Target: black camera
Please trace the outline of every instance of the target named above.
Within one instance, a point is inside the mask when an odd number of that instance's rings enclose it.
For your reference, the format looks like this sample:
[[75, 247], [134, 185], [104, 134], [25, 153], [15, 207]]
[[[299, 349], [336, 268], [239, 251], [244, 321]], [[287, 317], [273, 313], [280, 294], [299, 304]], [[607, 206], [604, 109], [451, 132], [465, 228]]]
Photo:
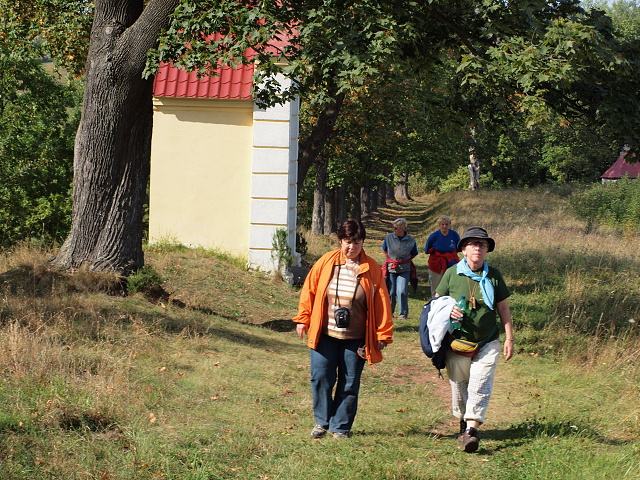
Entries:
[[334, 310], [334, 317], [337, 328], [348, 328], [350, 324], [350, 311], [348, 307], [339, 307]]

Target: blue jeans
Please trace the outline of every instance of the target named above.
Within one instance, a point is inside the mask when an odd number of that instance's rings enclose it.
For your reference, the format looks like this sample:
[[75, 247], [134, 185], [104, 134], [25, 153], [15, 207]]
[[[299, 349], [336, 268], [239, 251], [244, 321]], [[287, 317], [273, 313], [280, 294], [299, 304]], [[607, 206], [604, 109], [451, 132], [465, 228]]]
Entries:
[[391, 287], [390, 292], [392, 313], [395, 312], [395, 308], [398, 298], [400, 302], [400, 310], [399, 315], [408, 316], [408, 286], [410, 282], [411, 271], [408, 271], [403, 273], [393, 273], [389, 272]]
[[[324, 335], [319, 342], [316, 349], [310, 349], [311, 383], [315, 423], [326, 428], [331, 432], [349, 433], [353, 424], [357, 410], [361, 376], [365, 362], [357, 353], [357, 348], [364, 344], [364, 340], [341, 340]], [[331, 395], [337, 379], [335, 395]]]

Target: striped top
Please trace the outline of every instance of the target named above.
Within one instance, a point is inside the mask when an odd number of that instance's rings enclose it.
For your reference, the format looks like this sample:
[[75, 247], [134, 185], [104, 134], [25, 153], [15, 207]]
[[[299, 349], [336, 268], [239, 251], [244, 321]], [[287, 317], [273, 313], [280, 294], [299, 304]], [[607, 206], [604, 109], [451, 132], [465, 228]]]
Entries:
[[[346, 264], [335, 266], [332, 278], [327, 288], [327, 307], [328, 317], [326, 322], [325, 334], [331, 337], [342, 339], [364, 339], [365, 333], [367, 305], [365, 293], [359, 282], [359, 263], [348, 260]], [[337, 328], [334, 315], [334, 310], [340, 307], [350, 307], [350, 324], [348, 328]]]

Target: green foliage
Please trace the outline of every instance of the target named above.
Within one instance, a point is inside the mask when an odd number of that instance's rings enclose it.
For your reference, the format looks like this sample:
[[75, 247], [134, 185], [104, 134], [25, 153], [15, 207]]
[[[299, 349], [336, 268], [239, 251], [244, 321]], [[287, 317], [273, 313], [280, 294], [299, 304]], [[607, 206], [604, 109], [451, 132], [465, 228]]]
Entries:
[[0, 42], [10, 46], [19, 56], [24, 51], [32, 50], [36, 46], [56, 61], [56, 65], [74, 75], [79, 75], [84, 71], [89, 45], [89, 36], [93, 18], [94, 2], [90, 0], [42, 0], [14, 1], [0, 0], [0, 23], [3, 28]]
[[[425, 178], [445, 176], [460, 164], [466, 163], [468, 144], [465, 125], [467, 118], [458, 102], [457, 94], [450, 90], [449, 76], [451, 72], [450, 66], [436, 65], [431, 68], [412, 69], [405, 66], [395, 66], [362, 87], [356, 88], [346, 97], [336, 126], [334, 135], [325, 147], [323, 155], [328, 159], [328, 188], [344, 187], [349, 191], [355, 191], [361, 186], [367, 184], [374, 186], [386, 182], [402, 173], [420, 174]], [[299, 193], [298, 217], [301, 225], [310, 226], [313, 203], [313, 190], [316, 184], [314, 171], [322, 166], [315, 164], [311, 169]], [[301, 111], [302, 132], [309, 132], [318, 117], [313, 105], [303, 103]]]
[[598, 224], [603, 224], [621, 231], [636, 234], [640, 228], [640, 181], [627, 177], [611, 183], [594, 185], [579, 194], [574, 195], [571, 199], [571, 205], [578, 216], [587, 222], [588, 228]]
[[[341, 2], [304, 2], [289, 0], [283, 9], [269, 2], [224, 0], [196, 3], [184, 0], [174, 14], [171, 28], [162, 37], [160, 47], [149, 55], [147, 75], [152, 74], [160, 61], [176, 61], [178, 66], [205, 74], [217, 67], [219, 58], [224, 64], [248, 61], [245, 49], [254, 47], [259, 67], [256, 79], [258, 101], [270, 106], [301, 94], [310, 111], [302, 116], [304, 133], [318, 120], [312, 109], [325, 104], [341, 92], [347, 96], [331, 142], [322, 153], [329, 160], [329, 187], [345, 185], [353, 189], [381, 181], [381, 173], [420, 173], [444, 177], [467, 162], [467, 146], [476, 141], [484, 174], [498, 185], [535, 185], [550, 181], [594, 180], [611, 147], [617, 150], [623, 138], [630, 144], [639, 128], [636, 118], [638, 82], [633, 74], [640, 55], [630, 36], [617, 36], [617, 26], [599, 10], [585, 10], [578, 1], [548, 2], [541, 0], [504, 4], [493, 2], [393, 2], [365, 1], [345, 7]], [[293, 81], [284, 91], [268, 78], [279, 71]], [[478, 139], [465, 138], [472, 128], [478, 131]], [[622, 13], [617, 15], [620, 32], [624, 29]], [[300, 221], [307, 224], [306, 210]]]
[[[265, 2], [254, 0], [239, 2], [232, 0], [209, 0], [196, 2], [184, 0], [174, 12], [171, 26], [162, 37], [158, 49], [150, 52], [145, 75], [152, 75], [160, 62], [173, 61], [181, 68], [197, 71], [201, 74], [210, 73], [220, 62], [233, 65], [248, 61], [247, 49], [254, 53], [257, 67], [254, 79], [257, 100], [265, 106], [289, 100], [299, 93], [321, 104], [331, 101], [329, 91], [346, 92], [362, 84], [366, 78], [379, 74], [383, 63], [399, 53], [397, 35], [403, 30], [397, 18], [390, 13], [387, 2], [369, 0], [346, 6], [340, 2], [307, 1]], [[283, 87], [273, 78], [279, 72], [291, 80], [291, 86]], [[329, 84], [338, 89], [328, 89]]]
[[437, 187], [437, 191], [440, 193], [446, 193], [459, 190], [468, 190], [470, 186], [470, 180], [468, 166], [460, 166], [455, 172], [443, 179], [441, 181]]
[[526, 126], [526, 115], [514, 111], [502, 119], [505, 123], [504, 128], [495, 128], [491, 125], [484, 125], [478, 129], [475, 138], [477, 142], [476, 150], [480, 159], [481, 169], [481, 185], [485, 187], [492, 184], [500, 186], [534, 186], [547, 183], [564, 182], [590, 182], [598, 180], [600, 175], [611, 164], [612, 152], [606, 139], [591, 127], [580, 122], [570, 123], [558, 114], [548, 111], [546, 123], [541, 125]]
[[71, 202], [71, 185], [73, 173], [73, 143], [79, 119], [78, 107], [81, 92], [75, 83], [64, 83], [47, 72], [41, 59], [41, 49], [21, 49], [0, 42], [0, 69], [3, 73], [0, 79], [0, 245], [6, 247], [25, 238], [39, 238], [45, 241], [60, 240], [67, 234], [70, 222]]
[[297, 230], [296, 235], [296, 252], [298, 253], [303, 257], [307, 254], [308, 250], [308, 246], [307, 241], [303, 233]]
[[129, 294], [140, 293], [150, 293], [158, 290], [162, 288], [163, 279], [151, 265], [145, 265], [138, 269], [127, 277], [127, 290]]
[[467, 120], [447, 75], [453, 72], [445, 66], [439, 65], [430, 68], [424, 68], [417, 71], [401, 66], [392, 67], [383, 75], [368, 82], [365, 87], [355, 89], [345, 100], [334, 136], [324, 150], [329, 157], [330, 186], [346, 185], [350, 188], [356, 188], [369, 182], [375, 185], [389, 180], [382, 172], [388, 172], [395, 176], [404, 173], [412, 174], [418, 172], [434, 175], [446, 175], [460, 163], [465, 163], [468, 146], [465, 127]]
[[291, 266], [293, 262], [292, 250], [288, 243], [288, 231], [284, 228], [277, 228], [272, 237], [272, 247], [271, 256], [276, 266], [277, 271], [281, 272]]
[[612, 19], [617, 33], [627, 40], [635, 40], [638, 36], [638, 29], [640, 26], [640, 6], [637, 0], [587, 0], [583, 2], [586, 7], [603, 11]]

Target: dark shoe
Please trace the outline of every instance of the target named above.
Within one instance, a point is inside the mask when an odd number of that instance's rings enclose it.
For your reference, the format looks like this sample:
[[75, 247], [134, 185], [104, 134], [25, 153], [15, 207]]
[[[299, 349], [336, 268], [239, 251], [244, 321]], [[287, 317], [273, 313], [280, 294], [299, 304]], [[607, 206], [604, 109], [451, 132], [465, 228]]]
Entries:
[[458, 439], [459, 442], [462, 443], [463, 437], [463, 435], [467, 428], [467, 422], [463, 420], [460, 420], [460, 427]]
[[467, 422], [464, 420], [460, 420], [460, 434], [462, 434], [466, 431], [467, 427]]
[[349, 437], [349, 433], [338, 432], [334, 432], [332, 436], [336, 439], [348, 439]]
[[475, 452], [478, 448], [479, 444], [478, 433], [477, 429], [473, 428], [467, 428], [464, 432], [459, 439], [461, 443], [461, 449], [467, 453], [471, 453]]
[[311, 433], [311, 436], [316, 439], [317, 439], [321, 438], [325, 436], [327, 432], [327, 428], [320, 426], [322, 425], [315, 425]]

